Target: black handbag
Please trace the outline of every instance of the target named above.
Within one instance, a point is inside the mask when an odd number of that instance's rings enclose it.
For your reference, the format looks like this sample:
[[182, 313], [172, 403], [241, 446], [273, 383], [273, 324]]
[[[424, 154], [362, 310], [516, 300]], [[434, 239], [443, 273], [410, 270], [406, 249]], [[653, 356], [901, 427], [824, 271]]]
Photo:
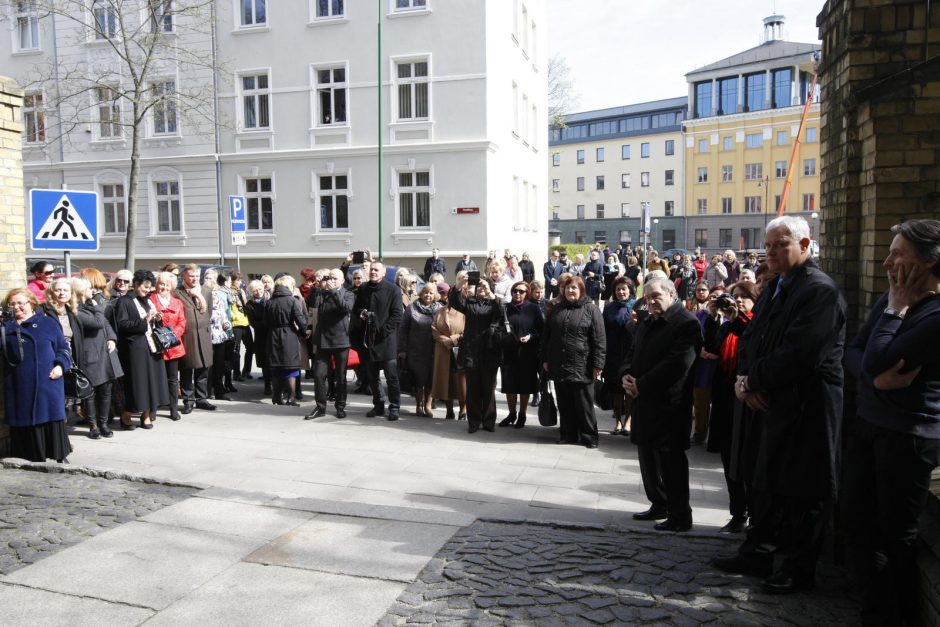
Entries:
[[594, 379], [594, 396], [595, 404], [602, 410], [606, 411], [612, 409], [611, 396], [610, 392], [607, 388], [605, 382], [601, 379]]
[[152, 327], [152, 337], [155, 345], [158, 352], [162, 353], [180, 344], [180, 340], [175, 334], [171, 328], [167, 326], [161, 325]]
[[76, 367], [73, 367], [63, 375], [65, 391], [66, 399], [83, 400], [90, 398], [94, 395], [94, 387], [84, 373]]
[[538, 415], [539, 423], [543, 426], [552, 427], [557, 425], [557, 408], [552, 393], [549, 389], [547, 382], [541, 394], [538, 406]]

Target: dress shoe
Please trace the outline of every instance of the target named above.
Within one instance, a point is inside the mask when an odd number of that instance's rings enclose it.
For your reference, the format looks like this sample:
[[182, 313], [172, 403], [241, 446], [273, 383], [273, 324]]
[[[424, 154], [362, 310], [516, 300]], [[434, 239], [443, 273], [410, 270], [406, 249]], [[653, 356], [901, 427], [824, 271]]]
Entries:
[[194, 403], [190, 402], [184, 402], [181, 412], [183, 414], [187, 414], [191, 413], [195, 405]]
[[399, 414], [395, 413], [389, 413], [386, 417], [387, 422], [388, 421], [395, 421], [399, 420]]
[[761, 583], [761, 588], [764, 592], [772, 594], [790, 594], [803, 591], [811, 591], [814, 587], [814, 583], [812, 579], [796, 577], [782, 573], [776, 573], [765, 579]]
[[526, 421], [526, 416], [524, 413], [520, 413], [517, 418], [514, 424], [514, 429], [519, 429], [524, 428]]
[[217, 407], [207, 401], [197, 401], [195, 404], [195, 408], [209, 411], [213, 411], [217, 409]]
[[584, 443], [585, 448], [590, 449], [597, 449], [598, 447], [598, 443], [593, 441], [588, 441]]
[[668, 517], [667, 510], [658, 508], [652, 507], [645, 511], [633, 514], [632, 517], [634, 520], [643, 521], [658, 520], [667, 519]]
[[682, 519], [682, 520], [667, 518], [668, 519], [654, 525], [654, 529], [661, 531], [678, 532], [684, 532], [690, 530], [692, 527], [692, 519]]
[[342, 419], [346, 417], [346, 413], [344, 409], [340, 408], [336, 408], [336, 415], [337, 419]]
[[326, 412], [325, 408], [319, 407], [315, 407], [312, 411], [304, 416], [304, 420], [311, 420], [325, 416]]
[[513, 425], [515, 422], [517, 417], [515, 412], [511, 412], [508, 416], [499, 422], [499, 427], [507, 427]]
[[287, 406], [298, 407], [300, 406], [300, 403], [295, 399], [290, 399], [286, 401], [283, 404]]
[[370, 417], [384, 416], [385, 412], [384, 408], [379, 408], [375, 407], [366, 413], [366, 417]]
[[560, 438], [557, 443], [557, 444], [562, 445], [569, 445], [578, 444], [580, 443], [576, 440], [569, 440], [564, 438]]
[[238, 391], [234, 386], [230, 384], [226, 384], [225, 387], [225, 391], [229, 392], [230, 393], [237, 393]]
[[132, 422], [128, 423], [125, 423], [123, 419], [121, 419], [120, 423], [121, 429], [131, 431], [136, 429], [137, 427]]
[[170, 420], [174, 421], [179, 421], [180, 419], [180, 415], [178, 410], [174, 407], [175, 408], [171, 408]]
[[483, 428], [485, 431], [490, 432], [495, 432], [495, 426], [493, 425], [484, 425]]
[[768, 577], [771, 569], [769, 564], [762, 564], [757, 560], [745, 557], [740, 554], [733, 555], [720, 557], [714, 557], [709, 560], [709, 564], [717, 569], [727, 573], [748, 575], [759, 577]]
[[86, 436], [91, 439], [96, 440], [101, 438], [101, 433], [98, 428], [94, 422], [90, 422], [89, 430]]
[[480, 429], [480, 425], [476, 424], [469, 425], [468, 432], [468, 433], [472, 434], [476, 432]]
[[730, 534], [731, 533], [739, 533], [745, 531], [747, 526], [747, 516], [733, 516], [730, 521], [719, 530], [720, 533]]

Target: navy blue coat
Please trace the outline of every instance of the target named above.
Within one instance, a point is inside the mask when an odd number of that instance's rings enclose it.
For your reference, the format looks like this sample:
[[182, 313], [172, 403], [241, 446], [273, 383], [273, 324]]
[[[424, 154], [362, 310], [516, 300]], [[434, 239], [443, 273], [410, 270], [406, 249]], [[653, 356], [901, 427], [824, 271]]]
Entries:
[[[3, 322], [5, 333], [1, 342], [4, 358], [4, 401], [7, 424], [13, 427], [29, 427], [51, 422], [65, 420], [65, 395], [63, 379], [50, 380], [49, 374], [56, 364], [61, 365], [64, 371], [69, 371], [72, 361], [70, 348], [57, 320], [38, 313], [20, 325], [13, 321]], [[18, 349], [16, 330], [19, 325], [22, 351]]]

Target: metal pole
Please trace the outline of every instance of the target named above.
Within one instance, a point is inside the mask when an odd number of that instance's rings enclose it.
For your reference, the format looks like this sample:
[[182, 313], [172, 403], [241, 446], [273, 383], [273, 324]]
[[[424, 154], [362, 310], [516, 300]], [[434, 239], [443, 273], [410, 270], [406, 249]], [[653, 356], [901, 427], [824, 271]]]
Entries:
[[240, 246], [234, 246], [236, 254], [236, 268], [239, 273], [241, 271], [240, 266]]
[[71, 254], [69, 250], [65, 250], [64, 253], [64, 270], [66, 279], [71, 277]]
[[384, 0], [378, 0], [377, 25], [377, 90], [376, 94], [377, 100], [377, 165], [378, 169], [377, 176], [378, 201], [377, 205], [378, 215], [378, 259], [383, 262], [383, 172], [384, 167], [383, 160], [383, 122], [382, 89], [383, 44], [382, 39], [382, 10]]

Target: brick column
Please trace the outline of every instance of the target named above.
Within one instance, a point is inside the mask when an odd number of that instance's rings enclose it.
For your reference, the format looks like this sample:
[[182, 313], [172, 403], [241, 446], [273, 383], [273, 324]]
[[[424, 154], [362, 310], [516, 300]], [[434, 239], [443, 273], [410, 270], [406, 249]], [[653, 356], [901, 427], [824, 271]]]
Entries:
[[[26, 234], [22, 161], [22, 131], [21, 111], [24, 91], [11, 79], [0, 76], [0, 299], [10, 288], [25, 285], [26, 281], [25, 259], [26, 253]], [[2, 386], [0, 386], [0, 456], [8, 451], [8, 432], [3, 415]]]

